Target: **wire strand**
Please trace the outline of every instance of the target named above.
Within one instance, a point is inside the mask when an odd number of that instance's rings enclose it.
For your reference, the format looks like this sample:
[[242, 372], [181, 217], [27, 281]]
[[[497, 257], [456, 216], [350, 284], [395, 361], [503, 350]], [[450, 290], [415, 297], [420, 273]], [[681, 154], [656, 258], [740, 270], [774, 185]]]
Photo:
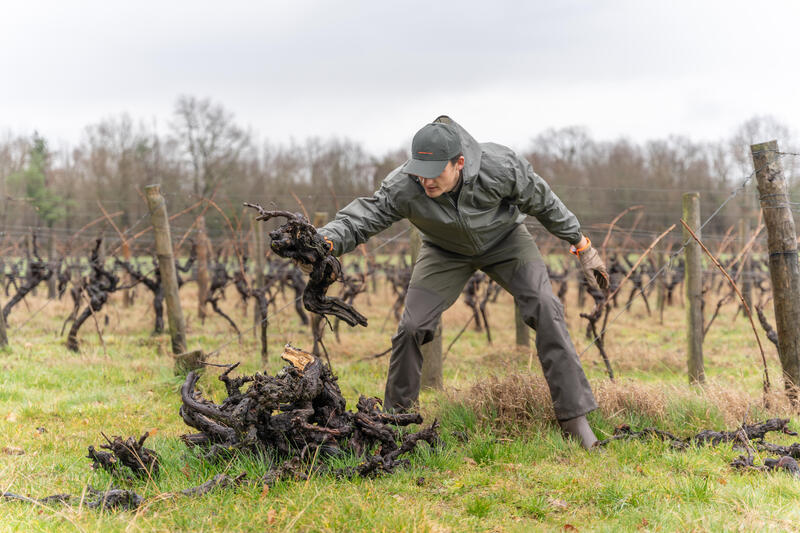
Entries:
[[[253, 326], [244, 330], [244, 332], [236, 335], [225, 341], [207, 355], [210, 357], [219, 354], [223, 349], [239, 338], [241, 338], [241, 335], [252, 333], [257, 328], [261, 326], [266, 320], [266, 325], [269, 326], [271, 318], [281, 313], [291, 305], [296, 304], [302, 297], [302, 295], [290, 301], [285, 304], [271, 315], [269, 315], [263, 319], [254, 322]], [[411, 226], [397, 235], [372, 250], [373, 253], [392, 242], [401, 236], [411, 231]]]
[[[736, 196], [745, 189], [747, 185], [757, 173], [767, 166], [765, 166], [755, 170], [746, 177], [742, 182], [705, 221], [696, 232], [700, 233], [705, 226]], [[638, 293], [624, 305], [622, 310], [614, 316], [589, 344], [580, 352], [579, 358], [583, 356], [591, 347], [595, 345], [620, 317], [629, 310], [634, 300], [638, 297]], [[668, 260], [650, 279], [642, 288], [642, 293], [653, 283], [657, 280], [660, 275], [669, 268], [672, 268], [672, 262], [686, 247], [693, 240], [689, 238], [674, 252], [669, 256]], [[607, 301], [603, 303], [607, 306]]]

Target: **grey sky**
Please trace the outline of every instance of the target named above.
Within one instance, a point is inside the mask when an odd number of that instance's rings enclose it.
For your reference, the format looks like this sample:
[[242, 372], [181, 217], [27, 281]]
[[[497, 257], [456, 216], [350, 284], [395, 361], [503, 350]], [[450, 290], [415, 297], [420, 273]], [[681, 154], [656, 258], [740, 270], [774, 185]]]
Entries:
[[585, 125], [596, 138], [629, 137], [635, 141], [681, 133], [697, 140], [718, 140], [753, 115], [772, 115], [793, 129], [800, 121], [799, 76], [795, 65], [800, 52], [799, 2], [605, 1], [365, 1], [208, 2], [198, 1], [105, 2], [5, 1], [0, 19], [0, 129], [25, 134], [37, 129], [54, 143], [79, 141], [84, 126], [123, 112], [166, 128], [176, 97], [182, 93], [211, 98], [235, 113], [238, 122], [251, 126], [259, 138], [280, 142], [312, 136], [347, 135], [376, 152], [405, 145], [419, 126], [443, 113], [451, 115], [481, 140], [493, 140], [522, 149], [533, 135], [549, 127]]

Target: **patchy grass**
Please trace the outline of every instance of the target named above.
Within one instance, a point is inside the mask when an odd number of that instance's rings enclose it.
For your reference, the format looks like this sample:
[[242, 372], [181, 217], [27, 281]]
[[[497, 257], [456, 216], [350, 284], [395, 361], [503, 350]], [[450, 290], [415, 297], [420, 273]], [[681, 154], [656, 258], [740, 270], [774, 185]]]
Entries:
[[[148, 335], [153, 322], [149, 293], [140, 290], [134, 307], [126, 310], [117, 294], [101, 317], [104, 347], [91, 320], [82, 328], [80, 354], [67, 352], [58, 333], [69, 310], [68, 301], [47, 304], [41, 295], [14, 309], [8, 326], [12, 347], [0, 355], [0, 481], [4, 490], [35, 496], [64, 492], [81, 495], [87, 486], [107, 488], [112, 480], [103, 472], [90, 471], [85, 447], [102, 442], [100, 432], [129, 436], [156, 429], [146, 444], [161, 453], [164, 468], [158, 479], [137, 481], [130, 485], [147, 500], [136, 512], [110, 513], [76, 507], [43, 507], [2, 501], [2, 530], [204, 531], [298, 530], [305, 531], [526, 531], [562, 529], [568, 524], [580, 530], [789, 530], [798, 527], [800, 483], [785, 474], [736, 473], [727, 464], [739, 454], [728, 446], [674, 451], [665, 442], [614, 442], [601, 452], [587, 453], [560, 436], [535, 354], [514, 346], [513, 308], [506, 294], [488, 308], [495, 343], [487, 347], [484, 334], [469, 328], [448, 354], [445, 364], [445, 391], [422, 391], [421, 407], [426, 420], [440, 419], [443, 445], [438, 451], [421, 448], [412, 455], [410, 468], [376, 479], [339, 480], [321, 475], [306, 482], [280, 482], [266, 488], [258, 483], [190, 499], [177, 493], [223, 472], [258, 479], [273, 458], [238, 457], [225, 464], [209, 465], [185, 448], [177, 437], [188, 430], [178, 415], [180, 378], [173, 375], [167, 337]], [[589, 418], [601, 439], [618, 425], [655, 426], [684, 436], [705, 428], [731, 428], [742, 421], [792, 413], [778, 392], [763, 407], [760, 360], [749, 326], [732, 305], [725, 307], [705, 342], [707, 384], [701, 388], [686, 384], [682, 308], [667, 308], [662, 325], [638, 302], [611, 327], [605, 343], [619, 380], [609, 383], [595, 348], [590, 348], [581, 356], [600, 406]], [[356, 304], [370, 319], [370, 328], [350, 329], [342, 325], [340, 342], [328, 333], [327, 345], [344, 394], [352, 408], [359, 394], [382, 396], [388, 358], [364, 359], [387, 348], [395, 326], [391, 319], [381, 328], [393, 300], [388, 287], [380, 283], [377, 294], [361, 295]], [[211, 351], [225, 344], [214, 363], [242, 361], [241, 372], [262, 371], [257, 342], [250, 330], [237, 340], [225, 322], [212, 316], [201, 325], [196, 313], [194, 285], [182, 289], [191, 346]], [[289, 307], [271, 317], [268, 372], [275, 373], [283, 364], [276, 357], [285, 341], [308, 348], [312, 340]], [[471, 315], [460, 302], [444, 315], [444, 346], [448, 345]], [[569, 326], [579, 353], [587, 346], [577, 305], [571, 298], [566, 308]], [[252, 324], [252, 306], [247, 317], [232, 290], [222, 304], [244, 329]], [[215, 369], [209, 369], [199, 382], [205, 393], [218, 402], [225, 395]], [[780, 369], [773, 346], [765, 343], [774, 388], [780, 387]], [[340, 466], [356, 460], [344, 457]]]

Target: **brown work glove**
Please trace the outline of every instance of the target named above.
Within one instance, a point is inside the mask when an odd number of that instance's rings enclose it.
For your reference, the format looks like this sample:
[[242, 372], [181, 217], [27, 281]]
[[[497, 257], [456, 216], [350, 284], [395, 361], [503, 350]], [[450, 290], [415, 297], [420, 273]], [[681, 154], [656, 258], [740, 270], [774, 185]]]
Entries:
[[586, 236], [586, 243], [582, 248], [570, 247], [570, 252], [578, 257], [585, 277], [592, 288], [598, 288], [603, 291], [607, 290], [609, 286], [609, 277], [604, 262], [596, 250], [592, 246], [590, 240]]
[[[306, 275], [310, 275], [313, 270], [313, 264], [307, 263], [294, 259], [293, 261], [296, 266]], [[324, 241], [329, 247], [329, 252], [333, 252], [333, 242], [327, 237], [323, 237]]]

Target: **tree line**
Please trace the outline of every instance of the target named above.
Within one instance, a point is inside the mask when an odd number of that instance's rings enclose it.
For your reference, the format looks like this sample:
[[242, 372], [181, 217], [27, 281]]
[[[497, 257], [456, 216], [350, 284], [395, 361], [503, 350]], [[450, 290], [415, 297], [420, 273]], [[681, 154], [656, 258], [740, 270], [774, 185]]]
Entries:
[[[21, 235], [33, 227], [49, 229], [54, 236], [69, 235], [99, 216], [101, 205], [122, 229], [142, 222], [148, 213], [142, 187], [151, 183], [160, 183], [171, 212], [177, 212], [203, 199], [211, 199], [215, 207], [206, 214], [209, 236], [226, 235], [228, 223], [242, 219], [241, 201], [245, 200], [297, 211], [333, 213], [355, 197], [373, 193], [383, 178], [409, 155], [407, 146], [378, 155], [369, 153], [360, 144], [346, 138], [312, 138], [284, 143], [261, 141], [220, 104], [188, 95], [177, 98], [166, 134], [149, 124], [124, 114], [87, 126], [78, 145], [54, 149], [42, 136], [7, 133], [0, 139], [0, 230], [5, 238]], [[753, 171], [748, 145], [775, 137], [788, 153], [795, 143], [788, 127], [769, 117], [756, 117], [742, 124], [729, 138], [715, 142], [697, 142], [681, 135], [639, 143], [623, 138], [609, 141], [595, 140], [586, 128], [574, 127], [546, 130], [534, 136], [522, 153], [587, 227], [597, 227], [632, 205], [644, 205], [645, 216], [638, 227], [642, 231], [656, 231], [674, 222], [680, 212], [680, 193], [700, 189], [706, 217]], [[743, 213], [755, 210], [756, 202], [743, 201], [714, 219], [705, 233], [721, 233]], [[796, 156], [784, 157], [784, 168], [792, 186], [795, 182]]]

